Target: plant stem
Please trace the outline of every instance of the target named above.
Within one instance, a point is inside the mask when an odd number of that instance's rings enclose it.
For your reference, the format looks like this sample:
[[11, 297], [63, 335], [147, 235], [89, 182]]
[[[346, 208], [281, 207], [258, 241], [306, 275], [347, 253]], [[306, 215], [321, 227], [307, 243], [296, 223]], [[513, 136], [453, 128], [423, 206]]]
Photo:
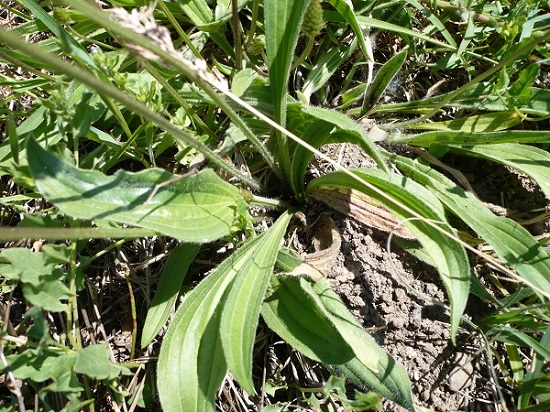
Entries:
[[232, 25], [234, 41], [235, 58], [235, 62], [236, 70], [238, 71], [242, 70], [242, 47], [241, 30], [239, 18], [238, 4], [238, 0], [232, 0]]
[[202, 58], [199, 50], [197, 49], [181, 26], [165, 4], [164, 1], [159, 1], [158, 4], [160, 8], [165, 15], [168, 19], [178, 34], [183, 40], [184, 42], [191, 51], [196, 58]]
[[2, 227], [0, 230], [0, 242], [13, 241], [23, 239], [37, 239], [52, 240], [65, 239], [69, 240], [90, 239], [119, 238], [128, 239], [143, 237], [156, 236], [159, 234], [152, 229], [136, 228], [36, 228]]
[[270, 208], [285, 210], [291, 207], [289, 203], [285, 201], [278, 199], [267, 198], [261, 196], [253, 195], [249, 203], [255, 205], [264, 206]]
[[253, 0], [252, 11], [251, 21], [251, 25], [248, 34], [247, 41], [245, 41], [249, 44], [253, 41], [255, 33], [257, 22], [259, 7], [259, 1], [257, 0]]
[[311, 36], [307, 36], [307, 42], [305, 47], [302, 53], [299, 57], [294, 63], [291, 69], [291, 71], [295, 70], [298, 67], [304, 62], [309, 55], [313, 49], [315, 42], [315, 38]]

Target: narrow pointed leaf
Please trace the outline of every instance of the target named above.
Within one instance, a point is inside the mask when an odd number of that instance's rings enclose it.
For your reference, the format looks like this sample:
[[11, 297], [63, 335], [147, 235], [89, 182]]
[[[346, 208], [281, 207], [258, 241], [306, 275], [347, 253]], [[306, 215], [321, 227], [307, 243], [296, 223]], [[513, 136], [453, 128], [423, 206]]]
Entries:
[[330, 123], [339, 129], [339, 137], [333, 136], [333, 142], [347, 142], [358, 145], [372, 158], [381, 169], [387, 171], [389, 170], [384, 160], [375, 144], [374, 144], [367, 131], [353, 120], [344, 114], [334, 110], [311, 106], [303, 106], [302, 109], [305, 113], [319, 119]]
[[357, 43], [354, 41], [350, 44], [344, 44], [339, 47], [333, 48], [321, 56], [312, 68], [307, 77], [302, 88], [302, 92], [308, 101], [313, 93], [323, 87], [326, 83], [339, 67], [341, 67], [355, 48]]
[[358, 16], [357, 18], [358, 22], [362, 25], [369, 26], [383, 30], [400, 34], [406, 36], [410, 36], [414, 38], [417, 38], [441, 47], [445, 49], [453, 50], [457, 49], [455, 45], [451, 45], [436, 39], [435, 38], [400, 26], [376, 19], [364, 16]]
[[406, 0], [407, 3], [416, 8], [432, 23], [443, 36], [448, 43], [455, 48], [457, 48], [456, 42], [445, 26], [433, 12], [426, 7], [423, 6], [419, 1], [415, 0]]
[[171, 412], [202, 411], [214, 411], [213, 403], [216, 390], [225, 375], [227, 368], [219, 334], [219, 321], [224, 300], [228, 289], [238, 272], [251, 265], [257, 243], [262, 238], [256, 238], [245, 245], [227, 259], [192, 291], [186, 295], [182, 304], [171, 322], [163, 342], [159, 356], [157, 377], [159, 396], [164, 411]]
[[399, 134], [389, 135], [388, 141], [395, 143], [400, 143], [429, 148], [433, 144], [437, 144], [441, 145], [450, 144], [462, 145], [467, 144], [475, 144], [479, 145], [484, 144], [511, 143], [550, 143], [550, 135], [547, 131], [513, 130], [508, 131], [480, 132], [473, 133], [469, 132], [445, 130], [446, 131], [436, 131], [417, 134]]
[[479, 115], [474, 115], [467, 117], [441, 122], [424, 123], [412, 126], [411, 129], [424, 130], [428, 130], [449, 131], [469, 133], [476, 133], [491, 132], [505, 130], [517, 125], [523, 121], [516, 111], [502, 111]]
[[72, 217], [84, 219], [104, 219], [151, 229], [163, 234], [191, 243], [205, 243], [230, 234], [239, 218], [247, 216], [246, 204], [238, 189], [220, 178], [212, 170], [207, 169], [162, 187], [157, 185], [171, 181], [177, 176], [159, 169], [150, 169], [135, 173], [120, 171], [112, 176], [105, 175], [98, 171], [79, 169], [62, 161], [39, 146], [33, 139], [29, 139], [27, 145], [27, 155], [30, 169], [37, 187], [44, 197], [54, 204], [63, 212]]
[[454, 340], [469, 294], [469, 288], [470, 268], [465, 250], [457, 243], [422, 220], [405, 220], [414, 217], [400, 206], [404, 205], [426, 219], [439, 222], [439, 226], [450, 233], [454, 230], [447, 224], [442, 205], [435, 196], [423, 187], [412, 180], [399, 175], [384, 172], [374, 169], [354, 169], [354, 173], [395, 199], [395, 203], [390, 201], [374, 192], [342, 172], [336, 172], [322, 176], [311, 181], [306, 189], [309, 194], [317, 189], [338, 190], [347, 188], [361, 191], [383, 205], [400, 219], [404, 221], [404, 225], [414, 234], [434, 263], [445, 286], [451, 306], [451, 335]]
[[[313, 287], [330, 314], [333, 321], [356, 355], [356, 358], [342, 366], [338, 366], [344, 371], [354, 369], [353, 378], [357, 384], [358, 375], [362, 376], [361, 384], [378, 391], [390, 399], [411, 410], [414, 403], [410, 381], [404, 368], [380, 347], [372, 337], [361, 327], [342, 302], [338, 296], [325, 281], [321, 280], [315, 283]], [[368, 377], [368, 381], [364, 378]]]
[[365, 57], [370, 61], [374, 60], [371, 52], [365, 41], [364, 35], [354, 10], [353, 3], [349, 0], [327, 0], [338, 12], [346, 21], [351, 27], [357, 39], [358, 39], [361, 50]]
[[243, 270], [238, 273], [232, 285], [223, 310], [220, 327], [220, 333], [228, 369], [239, 383], [248, 393], [253, 394], [254, 390], [252, 379], [253, 348], [255, 340], [260, 310], [269, 281], [272, 274], [281, 242], [292, 214], [287, 212], [281, 216], [275, 224], [262, 238], [255, 250], [249, 270]]
[[368, 87], [364, 96], [362, 113], [367, 113], [378, 101], [392, 81], [404, 63], [408, 53], [408, 49], [404, 49], [389, 60], [381, 67], [371, 85]]
[[532, 146], [513, 143], [507, 144], [463, 146], [449, 145], [450, 150], [456, 153], [464, 154], [491, 160], [505, 165], [524, 173], [533, 179], [540, 187], [548, 199], [550, 199], [550, 177], [549, 173], [550, 159], [550, 153], [545, 150]]
[[544, 293], [550, 291], [550, 257], [539, 243], [528, 231], [513, 220], [495, 215], [480, 201], [437, 171], [429, 167], [405, 158], [392, 155], [392, 160], [397, 166], [404, 173], [430, 189], [445, 205], [452, 212], [459, 217], [489, 244], [493, 247], [496, 254], [504, 263], [516, 270], [518, 274], [532, 285], [534, 290], [540, 298], [544, 299]]
[[182, 285], [183, 280], [191, 263], [200, 249], [198, 244], [181, 243], [173, 250], [172, 250], [164, 268], [158, 284], [157, 290], [149, 308], [145, 322], [142, 329], [141, 346], [143, 348], [151, 342], [168, 319], [173, 310]]

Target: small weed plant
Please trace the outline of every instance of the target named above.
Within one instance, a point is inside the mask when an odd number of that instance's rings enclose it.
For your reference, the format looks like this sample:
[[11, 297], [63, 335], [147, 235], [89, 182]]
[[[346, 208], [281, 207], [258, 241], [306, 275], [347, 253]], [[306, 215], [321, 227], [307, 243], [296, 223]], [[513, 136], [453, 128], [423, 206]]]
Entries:
[[[268, 384], [253, 374], [257, 327], [264, 324], [304, 356], [327, 366], [333, 376], [311, 396], [303, 389], [305, 404], [332, 411], [337, 400], [344, 410], [380, 409], [382, 396], [411, 411], [420, 410], [405, 369], [383, 350], [353, 317], [325, 279], [324, 265], [300, 257], [289, 245], [292, 218], [317, 201], [375, 228], [391, 232], [397, 243], [437, 269], [448, 300], [441, 304], [449, 314], [452, 341], [462, 329], [479, 334], [493, 351], [496, 379], [512, 391], [499, 399], [498, 410], [550, 410], [550, 311], [550, 259], [545, 247], [548, 237], [530, 234], [524, 223], [479, 198], [461, 174], [444, 163], [452, 156], [494, 162], [521, 174], [550, 198], [548, 48], [550, 9], [544, 1], [290, 0], [206, 0], [139, 2], [132, 0], [93, 2], [70, 0], [41, 3], [32, 0], [4, 1], [0, 14], [0, 89], [3, 141], [0, 147], [0, 168], [3, 186], [0, 266], [1, 292], [1, 369], [11, 393], [3, 394], [1, 410], [103, 410], [99, 398], [116, 410], [152, 409], [159, 402], [163, 411], [212, 411], [223, 379], [230, 374], [261, 410]], [[129, 360], [117, 363], [105, 331], [90, 337], [90, 320], [83, 317], [79, 296], [98, 294], [90, 277], [103, 255], [135, 239], [174, 239], [151, 301], [137, 302], [128, 279], [131, 345]], [[346, 169], [322, 150], [326, 144], [354, 144], [372, 159], [372, 168]], [[473, 294], [492, 311], [475, 324], [464, 315], [466, 303]], [[474, 258], [487, 262], [494, 275], [491, 282], [482, 282], [470, 265]], [[311, 175], [314, 161], [328, 163], [331, 171]], [[203, 263], [213, 245], [222, 249], [211, 266]], [[291, 399], [266, 406], [265, 410], [290, 410]], [[112, 239], [94, 252], [89, 243]], [[140, 305], [146, 305], [146, 319], [137, 319]], [[349, 385], [374, 391], [349, 393]], [[547, 219], [543, 212], [528, 221]]]

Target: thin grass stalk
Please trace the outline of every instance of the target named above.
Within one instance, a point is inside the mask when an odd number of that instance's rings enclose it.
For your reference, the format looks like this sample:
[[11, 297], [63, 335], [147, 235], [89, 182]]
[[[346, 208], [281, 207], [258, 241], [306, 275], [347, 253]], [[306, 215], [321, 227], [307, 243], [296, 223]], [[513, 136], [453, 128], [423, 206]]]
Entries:
[[129, 109], [156, 124], [177, 138], [183, 141], [188, 145], [202, 153], [217, 166], [226, 171], [251, 187], [258, 189], [260, 188], [259, 184], [255, 181], [224, 161], [219, 155], [189, 134], [176, 126], [168, 120], [159, 114], [154, 112], [144, 104], [134, 99], [113, 86], [98, 78], [91, 72], [80, 67], [72, 65], [68, 63], [59, 57], [45, 51], [40, 47], [28, 43], [18, 36], [0, 27], [0, 41], [4, 42], [9, 45], [47, 64], [54, 70], [60, 72], [85, 84], [97, 91], [101, 95], [109, 97], [123, 104]]
[[[156, 44], [145, 37], [137, 35], [132, 30], [122, 27], [117, 23], [109, 19], [109, 15], [104, 11], [87, 2], [70, 0], [59, 0], [72, 7], [114, 34], [119, 36], [131, 43], [139, 46], [151, 52], [155, 55], [161, 58], [164, 63], [171, 65], [178, 69], [183, 75], [193, 82], [211, 98], [218, 106], [245, 134], [250, 141], [262, 156], [269, 166], [279, 174], [281, 172], [276, 164], [273, 156], [239, 116], [237, 112], [215, 91], [214, 87], [224, 92], [225, 87], [215, 82], [209, 82], [207, 79], [207, 73], [199, 69], [191, 62], [183, 60], [179, 55], [175, 55], [164, 50]], [[250, 179], [246, 182], [254, 187], [258, 187], [257, 183], [251, 184]], [[239, 179], [244, 181], [243, 175], [239, 173]], [[232, 170], [231, 174], [235, 174]]]

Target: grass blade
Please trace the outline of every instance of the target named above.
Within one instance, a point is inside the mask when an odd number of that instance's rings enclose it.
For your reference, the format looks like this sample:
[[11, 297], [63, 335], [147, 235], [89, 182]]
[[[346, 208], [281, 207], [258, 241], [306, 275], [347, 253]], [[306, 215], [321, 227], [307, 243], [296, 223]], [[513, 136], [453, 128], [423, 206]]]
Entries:
[[359, 45], [363, 54], [370, 62], [375, 62], [372, 54], [372, 50], [366, 43], [365, 38], [356, 14], [353, 7], [353, 3], [349, 0], [327, 0], [338, 12], [347, 22], [351, 27], [355, 35], [359, 42]]
[[312, 68], [305, 81], [302, 90], [302, 92], [309, 103], [311, 95], [326, 84], [326, 83], [335, 72], [347, 59], [351, 53], [356, 47], [356, 42], [354, 41], [350, 44], [346, 44], [333, 48], [321, 56]]
[[456, 46], [451, 45], [428, 36], [410, 29], [404, 28], [400, 26], [389, 23], [375, 19], [363, 16], [360, 16], [356, 18], [360, 24], [399, 34], [406, 36], [410, 36], [427, 42], [449, 50], [455, 50]]
[[475, 133], [459, 131], [438, 131], [422, 133], [413, 135], [409, 134], [391, 134], [388, 141], [394, 143], [400, 143], [429, 148], [432, 144], [445, 145], [453, 144], [458, 145], [463, 145], [474, 144], [478, 145], [504, 143], [550, 143], [550, 134], [546, 131], [514, 130], [509, 131], [503, 131], [480, 133]]
[[184, 278], [190, 265], [194, 259], [200, 248], [199, 244], [181, 243], [171, 252], [158, 284], [157, 290], [147, 313], [147, 316], [142, 329], [141, 346], [143, 348], [151, 342], [168, 319], [175, 305]]

